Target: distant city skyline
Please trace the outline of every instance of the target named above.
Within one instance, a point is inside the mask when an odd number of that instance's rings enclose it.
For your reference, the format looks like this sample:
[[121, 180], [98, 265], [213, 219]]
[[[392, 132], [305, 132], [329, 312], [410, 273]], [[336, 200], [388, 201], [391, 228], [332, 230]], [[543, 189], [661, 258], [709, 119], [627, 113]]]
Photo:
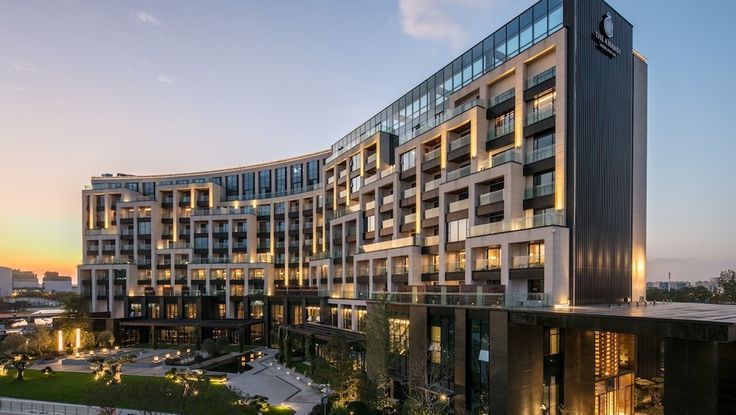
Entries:
[[[103, 3], [61, 1], [40, 6], [29, 1], [0, 4], [0, 134], [4, 158], [0, 166], [0, 182], [6, 195], [0, 207], [0, 266], [30, 270], [39, 275], [50, 269], [77, 279], [75, 266], [81, 260], [81, 188], [93, 176], [104, 172], [141, 174], [192, 171], [259, 163], [325, 149], [398, 96], [509, 20], [529, 5], [508, 0], [450, 0], [438, 1], [404, 0], [349, 4], [324, 1], [265, 3], [222, 2], [216, 10], [205, 5], [131, 2]], [[736, 93], [730, 74], [735, 59], [723, 50], [736, 4], [724, 0], [709, 3], [709, 7], [660, 1], [611, 0], [611, 6], [635, 20], [636, 46], [649, 60], [648, 280], [666, 279], [695, 281], [716, 277], [721, 270], [736, 267], [736, 245], [732, 244], [736, 218], [731, 211], [736, 202], [731, 156], [736, 153], [736, 143], [728, 136], [730, 115], [727, 99]], [[290, 123], [283, 123], [283, 112], [288, 111]], [[707, 82], [682, 82], [696, 77]]]

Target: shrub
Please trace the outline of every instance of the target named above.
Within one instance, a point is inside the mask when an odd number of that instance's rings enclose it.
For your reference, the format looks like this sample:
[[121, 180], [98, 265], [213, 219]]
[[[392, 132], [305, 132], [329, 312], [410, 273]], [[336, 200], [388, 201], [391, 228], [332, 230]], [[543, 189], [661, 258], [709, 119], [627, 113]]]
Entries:
[[219, 337], [218, 337], [215, 343], [215, 347], [217, 352], [221, 352], [230, 344], [228, 340], [225, 336], [221, 336]]
[[97, 337], [96, 341], [98, 346], [107, 347], [111, 346], [114, 343], [115, 339], [113, 333], [107, 330], [97, 333]]
[[216, 355], [217, 351], [215, 342], [211, 339], [207, 339], [203, 341], [201, 346], [201, 350], [209, 354], [209, 357], [212, 357]]

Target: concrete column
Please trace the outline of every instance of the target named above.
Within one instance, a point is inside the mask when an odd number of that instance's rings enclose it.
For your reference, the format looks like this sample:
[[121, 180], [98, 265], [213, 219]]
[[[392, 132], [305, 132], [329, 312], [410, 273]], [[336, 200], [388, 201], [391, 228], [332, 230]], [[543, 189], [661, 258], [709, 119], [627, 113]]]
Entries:
[[98, 311], [97, 308], [97, 294], [96, 289], [97, 285], [96, 276], [96, 269], [93, 268], [91, 271], [91, 311], [94, 312]]
[[225, 272], [226, 272], [225, 290], [226, 310], [226, 318], [233, 318], [232, 314], [231, 303], [231, 292], [230, 288], [231, 278], [231, 269], [228, 267]]
[[573, 413], [584, 413], [594, 406], [595, 389], [594, 384], [595, 380], [594, 373], [594, 331], [571, 328], [566, 328], [563, 333], [564, 351], [565, 356], [564, 361], [564, 399], [566, 407]]
[[[733, 385], [734, 376], [732, 372], [724, 385], [719, 385], [719, 347], [717, 343], [674, 339], [665, 339], [665, 380], [664, 405], [667, 415], [705, 414], [728, 413], [719, 408], [719, 386], [725, 390], [729, 385], [728, 380]], [[733, 396], [731, 396], [731, 405], [733, 405]], [[730, 366], [734, 366], [732, 361]]]

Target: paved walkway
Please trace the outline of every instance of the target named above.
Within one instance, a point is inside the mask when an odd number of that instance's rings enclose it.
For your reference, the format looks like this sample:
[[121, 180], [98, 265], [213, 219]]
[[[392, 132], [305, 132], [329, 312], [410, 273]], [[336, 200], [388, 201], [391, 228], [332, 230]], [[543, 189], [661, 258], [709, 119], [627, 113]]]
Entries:
[[286, 368], [282, 367], [274, 358], [278, 350], [272, 349], [256, 349], [264, 352], [264, 356], [249, 364], [254, 368], [241, 374], [229, 375], [228, 385], [246, 395], [260, 395], [268, 397], [270, 405], [287, 405], [296, 411], [296, 415], [307, 415], [315, 405], [319, 404], [322, 396], [311, 386], [311, 380], [298, 373], [294, 373]]

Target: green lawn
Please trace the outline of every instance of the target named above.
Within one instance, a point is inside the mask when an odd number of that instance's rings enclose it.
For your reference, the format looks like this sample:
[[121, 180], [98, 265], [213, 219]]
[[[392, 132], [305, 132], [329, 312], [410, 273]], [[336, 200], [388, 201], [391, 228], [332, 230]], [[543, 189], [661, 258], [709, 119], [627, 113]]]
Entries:
[[[39, 370], [26, 370], [24, 383], [15, 381], [15, 370], [10, 370], [8, 375], [0, 378], [0, 396], [6, 397], [87, 405], [98, 401], [89, 401], [93, 395], [119, 408], [178, 412], [182, 401], [181, 395], [176, 393], [178, 386], [173, 384], [165, 378], [129, 375], [123, 374], [123, 385], [109, 387], [103, 382], [95, 382], [90, 373], [60, 372], [47, 376], [42, 375]], [[225, 402], [233, 402], [239, 396], [223, 385], [207, 385], [200, 395], [189, 401], [187, 413], [200, 414], [210, 413], [214, 402], [225, 406]], [[160, 397], [166, 389], [173, 392], [171, 398], [147, 399], [139, 399], [147, 390]], [[256, 413], [244, 408], [237, 413], [247, 414]], [[104, 394], [105, 388], [119, 388], [109, 390], [114, 392]]]

